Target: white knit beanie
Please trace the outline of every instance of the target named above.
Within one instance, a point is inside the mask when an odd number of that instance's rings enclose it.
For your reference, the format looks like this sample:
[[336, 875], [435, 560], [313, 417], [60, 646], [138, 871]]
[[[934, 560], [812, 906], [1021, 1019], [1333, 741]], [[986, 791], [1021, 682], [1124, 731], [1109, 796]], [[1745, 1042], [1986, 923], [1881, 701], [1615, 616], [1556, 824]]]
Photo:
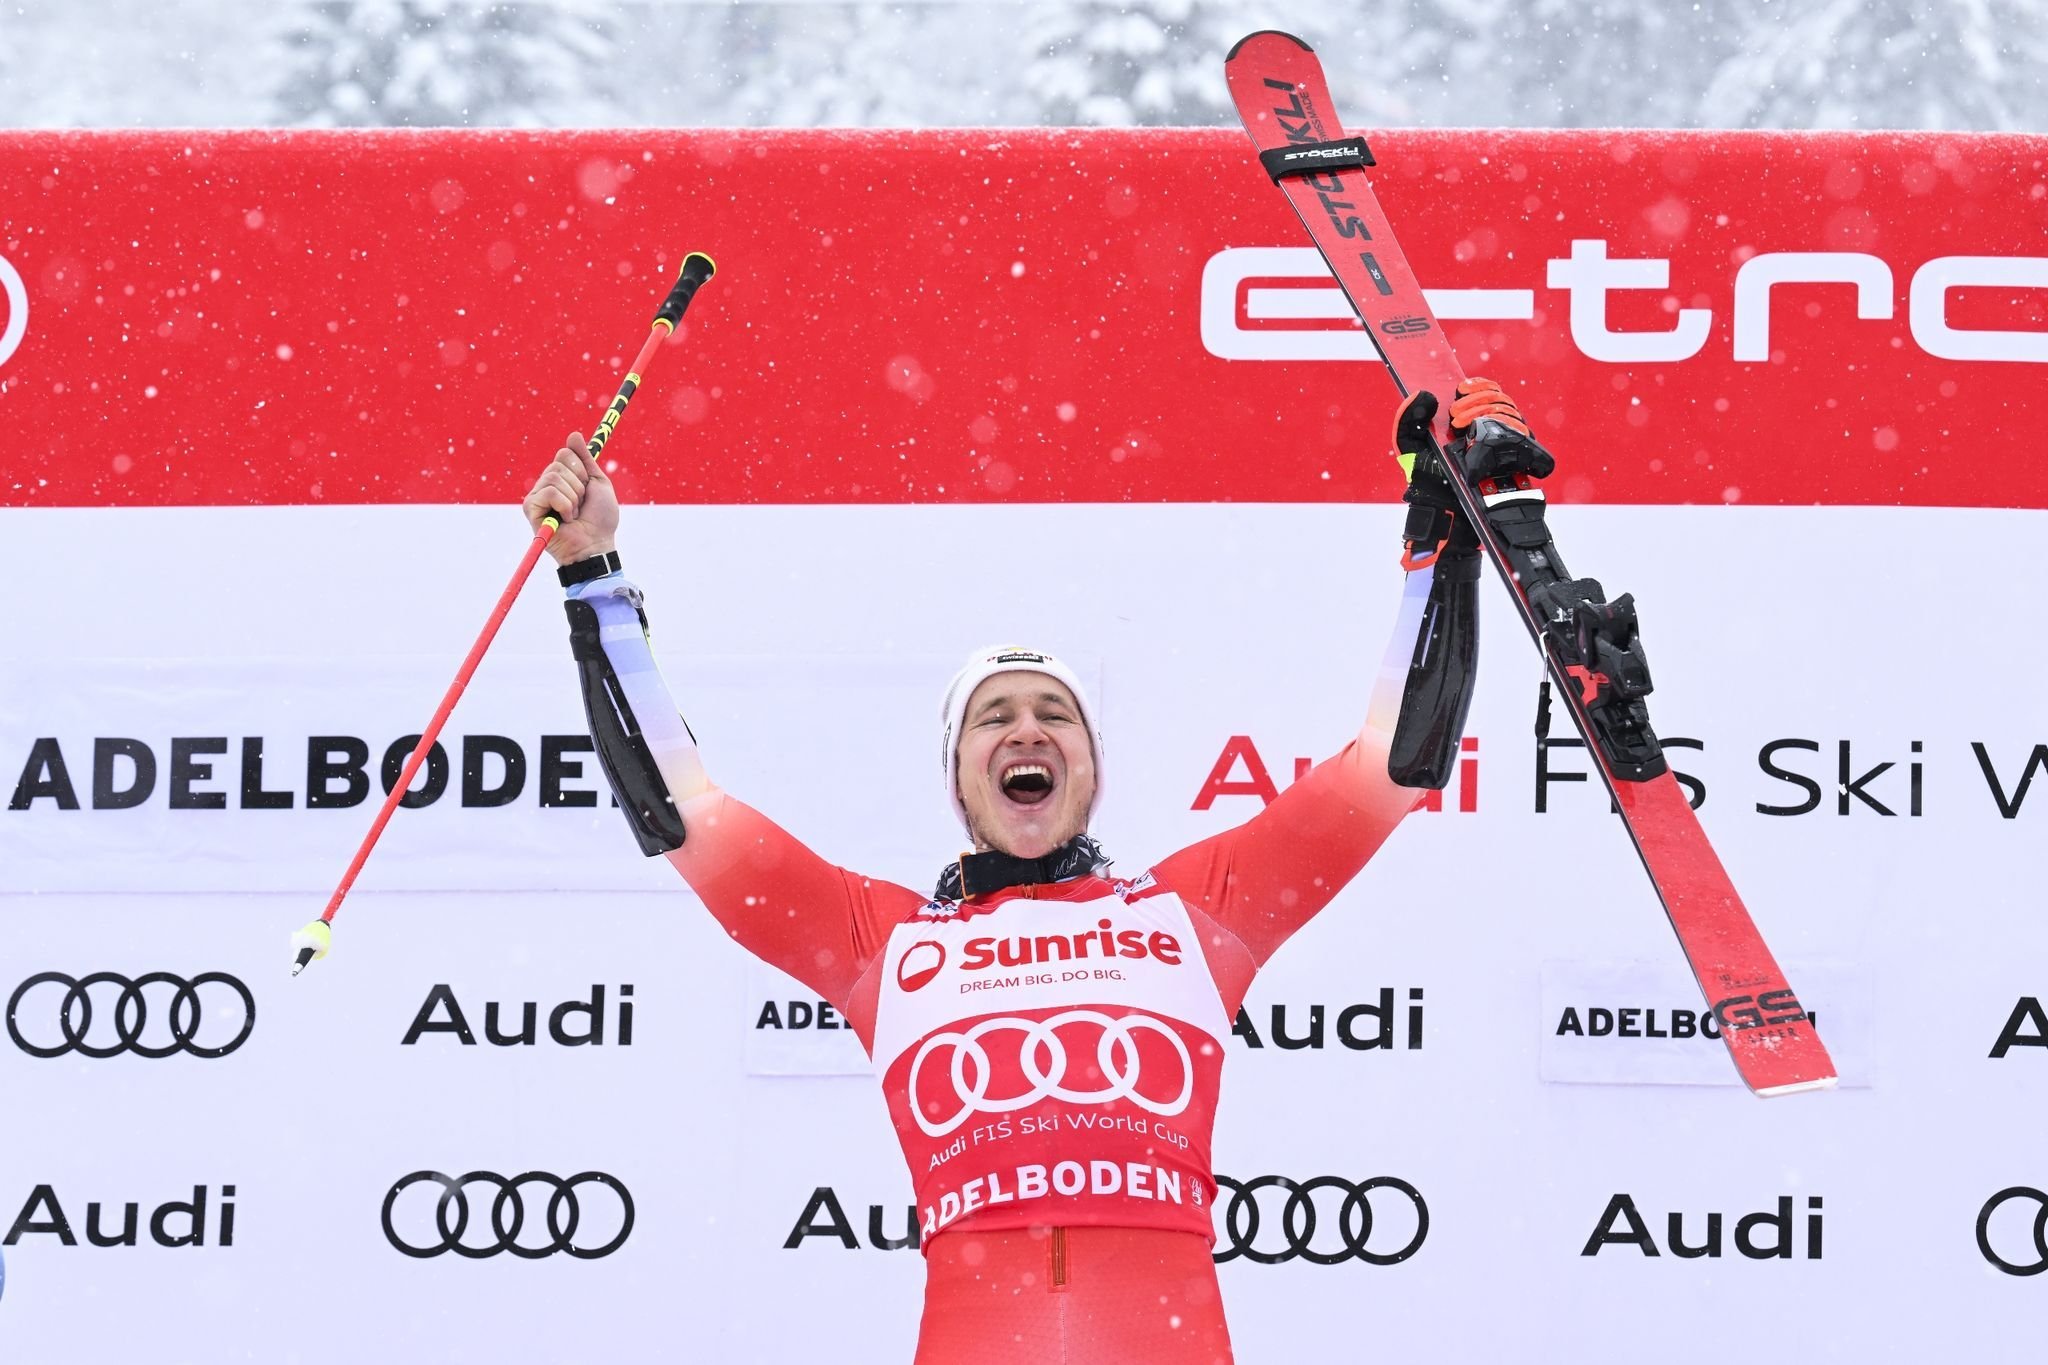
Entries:
[[942, 702], [942, 761], [949, 800], [964, 829], [968, 822], [959, 792], [957, 770], [957, 748], [966, 707], [976, 688], [989, 677], [1006, 672], [1025, 671], [1045, 674], [1065, 685], [1075, 698], [1090, 736], [1095, 772], [1095, 786], [1088, 813], [1090, 822], [1102, 799], [1104, 747], [1093, 709], [1079, 678], [1070, 667], [1047, 652], [1000, 644], [976, 650], [948, 684]]

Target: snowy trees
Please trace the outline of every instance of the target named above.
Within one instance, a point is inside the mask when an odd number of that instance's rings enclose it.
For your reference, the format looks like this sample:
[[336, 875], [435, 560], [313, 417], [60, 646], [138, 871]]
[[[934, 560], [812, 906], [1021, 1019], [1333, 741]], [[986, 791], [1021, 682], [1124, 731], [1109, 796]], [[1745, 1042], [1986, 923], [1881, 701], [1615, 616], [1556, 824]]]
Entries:
[[718, 52], [722, 53], [717, 123], [752, 126], [911, 126], [962, 121], [947, 116], [938, 88], [906, 79], [906, 56], [927, 41], [924, 7], [895, 4], [847, 3], [790, 5], [741, 4], [705, 11]]
[[298, 0], [209, 0], [204, 6], [166, 6], [159, 0], [9, 0], [0, 7], [0, 125], [24, 126], [143, 125], [451, 126], [851, 126], [1229, 124], [1220, 57], [1244, 32], [1281, 22], [1316, 43], [1361, 125], [1933, 128], [2038, 131], [2048, 127], [2048, 0], [1292, 0], [1282, 14], [1260, 0]]
[[1253, 7], [1192, 0], [1150, 0], [1142, 4], [1112, 0], [1071, 0], [1032, 7], [1023, 31], [1030, 54], [1021, 79], [1044, 123], [1082, 125], [1208, 124], [1230, 121], [1230, 104], [1218, 74], [1220, 57], [1236, 39], [1262, 24], [1245, 12]]
[[274, 96], [280, 123], [320, 126], [553, 126], [607, 121], [609, 60], [615, 50], [606, 5], [574, 0], [515, 5], [474, 3], [470, 0], [317, 0], [291, 7], [275, 41], [281, 50]]
[[1740, 9], [1756, 40], [1744, 60], [1724, 62], [1701, 92], [1697, 117], [1707, 125], [1865, 129], [1883, 127], [1939, 130], [2040, 131], [2048, 127], [2048, 7], [2035, 0], [1957, 0], [1933, 5], [1911, 0], [1830, 0], [1819, 4], [1777, 0], [1748, 0]]

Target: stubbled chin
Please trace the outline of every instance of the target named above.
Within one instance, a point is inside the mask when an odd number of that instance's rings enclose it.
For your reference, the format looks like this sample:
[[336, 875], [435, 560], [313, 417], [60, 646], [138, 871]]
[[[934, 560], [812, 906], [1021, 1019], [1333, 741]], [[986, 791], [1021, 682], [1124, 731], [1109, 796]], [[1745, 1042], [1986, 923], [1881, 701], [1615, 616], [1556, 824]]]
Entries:
[[1063, 832], [1068, 822], [1051, 801], [1044, 810], [1002, 806], [978, 833], [990, 847], [1017, 857], [1039, 857], [1059, 846], [1068, 836]]

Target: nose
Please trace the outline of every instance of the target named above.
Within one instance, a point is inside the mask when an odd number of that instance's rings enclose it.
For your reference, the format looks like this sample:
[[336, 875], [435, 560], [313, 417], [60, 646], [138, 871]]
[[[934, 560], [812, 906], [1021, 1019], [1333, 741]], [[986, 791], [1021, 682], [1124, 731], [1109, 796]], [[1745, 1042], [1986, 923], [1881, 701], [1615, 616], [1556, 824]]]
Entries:
[[1042, 740], [1049, 740], [1049, 733], [1042, 725], [1035, 713], [1028, 711], [1021, 714], [1006, 739], [1009, 744], [1015, 745], [1035, 743]]

